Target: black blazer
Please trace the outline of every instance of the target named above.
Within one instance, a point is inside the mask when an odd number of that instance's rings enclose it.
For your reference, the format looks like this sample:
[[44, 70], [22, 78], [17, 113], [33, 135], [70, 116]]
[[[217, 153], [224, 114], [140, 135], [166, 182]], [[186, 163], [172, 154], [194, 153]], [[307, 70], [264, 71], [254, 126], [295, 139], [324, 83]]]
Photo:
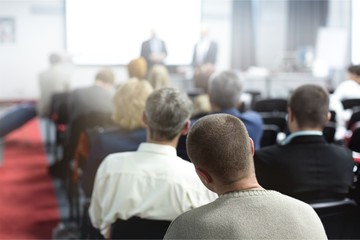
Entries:
[[[150, 56], [152, 52], [150, 43], [151, 41], [151, 39], [148, 40], [143, 42], [141, 47], [141, 51], [140, 55], [146, 59], [148, 65], [148, 69], [150, 69], [152, 65], [156, 64], [154, 62], [150, 60]], [[160, 42], [160, 46], [161, 52], [162, 52], [167, 55], [167, 50], [165, 42], [163, 40], [159, 40]], [[163, 61], [162, 63], [159, 64], [163, 64]]]
[[[204, 60], [202, 64], [200, 64], [200, 65], [210, 63], [211, 64], [215, 65], [217, 57], [217, 43], [213, 41], [211, 41], [207, 52], [204, 58]], [[193, 55], [192, 66], [197, 67], [199, 64], [196, 62], [197, 56], [196, 51], [197, 47], [197, 43], [194, 48]]]
[[309, 203], [312, 202], [342, 198], [348, 195], [350, 188], [353, 183], [353, 172], [354, 162], [352, 156], [352, 152], [347, 148], [327, 143], [322, 136], [310, 135], [312, 136], [298, 136], [291, 140], [291, 142], [285, 145], [276, 145], [263, 148], [256, 151], [254, 156], [256, 175], [261, 186], [267, 189], [277, 190], [282, 193]]

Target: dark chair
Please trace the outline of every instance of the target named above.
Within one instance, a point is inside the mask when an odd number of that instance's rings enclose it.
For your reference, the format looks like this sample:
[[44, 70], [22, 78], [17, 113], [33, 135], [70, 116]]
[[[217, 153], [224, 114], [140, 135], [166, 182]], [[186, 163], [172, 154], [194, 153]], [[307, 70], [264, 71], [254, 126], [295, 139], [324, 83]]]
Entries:
[[346, 239], [359, 238], [360, 223], [358, 215], [359, 213], [358, 206], [354, 200], [350, 199], [342, 199], [344, 200], [330, 201], [326, 202], [314, 203], [310, 204], [316, 212], [320, 218], [323, 224], [328, 238], [331, 239]]
[[279, 131], [283, 132], [287, 132], [286, 131], [287, 126], [286, 113], [282, 112], [260, 112], [260, 114], [263, 120], [264, 124], [273, 125], [275, 125], [279, 127]]
[[118, 219], [112, 226], [111, 231], [111, 238], [114, 239], [163, 239], [169, 225], [170, 225], [171, 221], [161, 220], [156, 220], [144, 219], [137, 217], [133, 217], [127, 220], [122, 220]]
[[283, 112], [287, 113], [287, 99], [279, 98], [271, 98], [269, 99], [260, 99], [255, 101], [253, 110], [259, 112]]
[[328, 122], [326, 126], [323, 129], [323, 135], [325, 139], [328, 143], [333, 143], [335, 140], [336, 127], [336, 123], [332, 122]]
[[79, 199], [78, 182], [73, 181], [72, 177], [73, 171], [77, 171], [77, 169], [73, 169], [72, 163], [74, 158], [75, 151], [78, 144], [81, 133], [87, 129], [92, 128], [98, 126], [107, 126], [113, 124], [110, 113], [88, 113], [90, 114], [85, 114], [78, 117], [73, 121], [69, 123], [68, 130], [68, 135], [66, 141], [64, 145], [64, 156], [62, 162], [62, 167], [63, 174], [65, 179], [68, 179], [68, 198], [70, 206], [70, 218], [74, 220], [74, 206], [75, 208], [75, 218], [78, 223], [80, 220], [80, 206]]
[[347, 125], [347, 129], [349, 129], [349, 130], [353, 128], [353, 126], [355, 123], [360, 121], [360, 108], [359, 111], [353, 112], [349, 120]]
[[[68, 122], [69, 118], [68, 113], [68, 99], [69, 93], [64, 92], [66, 93], [57, 93], [53, 94], [51, 98], [49, 119], [55, 126], [55, 142], [53, 148], [53, 155], [55, 160], [62, 159], [58, 155], [59, 148], [63, 145], [65, 137], [65, 132]], [[48, 124], [46, 131], [46, 138], [49, 142], [50, 136], [51, 126]], [[48, 147], [50, 146], [48, 143]]]
[[349, 148], [353, 151], [358, 152], [360, 152], [360, 121], [359, 121], [355, 123], [354, 123], [351, 129], [352, 134], [347, 144], [348, 148]]
[[351, 109], [355, 107], [360, 107], [360, 98], [353, 98], [351, 99], [345, 99], [341, 101], [343, 105], [344, 109]]
[[280, 128], [276, 125], [268, 124], [264, 124], [263, 127], [263, 134], [260, 142], [260, 146], [263, 147], [269, 146], [273, 145], [277, 143], [277, 136], [280, 131]]

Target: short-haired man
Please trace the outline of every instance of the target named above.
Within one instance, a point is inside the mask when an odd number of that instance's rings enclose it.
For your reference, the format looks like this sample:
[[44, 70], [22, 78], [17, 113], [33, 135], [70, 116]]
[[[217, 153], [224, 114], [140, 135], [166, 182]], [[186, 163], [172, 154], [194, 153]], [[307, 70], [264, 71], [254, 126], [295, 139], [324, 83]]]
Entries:
[[68, 102], [69, 118], [71, 122], [81, 115], [92, 113], [98, 113], [111, 114], [113, 110], [113, 105], [112, 98], [115, 92], [114, 85], [115, 79], [115, 75], [112, 69], [108, 68], [103, 68], [98, 71], [95, 77], [95, 80], [93, 85], [76, 89], [73, 90], [70, 94]]
[[262, 136], [263, 130], [263, 122], [261, 117], [257, 112], [249, 111], [242, 113], [238, 110], [239, 104], [241, 104], [240, 100], [243, 88], [243, 84], [240, 78], [236, 72], [230, 71], [221, 71], [223, 72], [216, 73], [210, 78], [209, 83], [209, 90], [208, 92], [212, 110], [213, 113], [225, 113], [230, 114], [237, 117], [241, 119], [245, 125], [250, 136], [254, 142], [255, 148], [256, 149], [260, 148], [260, 141]]
[[353, 181], [353, 171], [354, 163], [351, 151], [344, 147], [327, 143], [322, 135], [322, 131], [327, 122], [330, 117], [329, 108], [329, 98], [327, 90], [320, 86], [312, 84], [308, 84], [299, 87], [293, 92], [288, 101], [288, 127], [291, 134], [286, 138], [282, 144], [270, 146], [256, 151], [254, 156], [256, 173], [259, 182], [264, 188], [276, 190], [282, 193], [309, 203], [329, 200], [344, 199], [348, 194]]
[[190, 158], [194, 164], [198, 175], [206, 187], [219, 195], [218, 199], [211, 203], [185, 213], [181, 215], [172, 222], [167, 231], [164, 239], [292, 239], [327, 239], [326, 234], [319, 218], [313, 209], [308, 205], [296, 199], [284, 195], [278, 192], [264, 189], [258, 184], [255, 174], [253, 159], [254, 147], [253, 143], [240, 119], [228, 114], [214, 114], [203, 117], [194, 124], [190, 130], [187, 140], [187, 147]]
[[184, 212], [207, 203], [215, 199], [216, 195], [205, 188], [197, 176], [193, 164], [177, 157], [175, 148], [180, 135], [187, 133], [190, 125], [189, 119], [192, 111], [192, 102], [185, 93], [173, 88], [162, 88], [155, 91], [148, 97], [145, 108], [144, 119], [147, 130], [147, 142], [141, 144], [136, 152], [129, 152], [112, 154], [105, 158], [97, 172], [89, 212], [93, 226], [99, 229], [105, 237], [109, 237], [111, 224], [118, 218], [125, 220], [135, 216], [147, 219], [162, 220], [172, 220], [179, 215]]

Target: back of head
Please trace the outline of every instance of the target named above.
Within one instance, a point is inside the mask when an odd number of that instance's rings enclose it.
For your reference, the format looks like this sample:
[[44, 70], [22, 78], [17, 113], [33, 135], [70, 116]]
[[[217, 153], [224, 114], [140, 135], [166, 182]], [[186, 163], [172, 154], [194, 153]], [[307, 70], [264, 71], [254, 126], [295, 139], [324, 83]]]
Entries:
[[135, 78], [140, 79], [138, 80], [144, 79], [148, 69], [146, 60], [142, 57], [140, 57], [130, 61], [127, 66], [129, 77], [130, 78]]
[[322, 87], [318, 85], [312, 84], [306, 84], [296, 89], [292, 94], [288, 102], [288, 105], [294, 115], [298, 125], [301, 128], [307, 128], [305, 127], [313, 128], [317, 128], [322, 129], [327, 121], [327, 116], [329, 109], [329, 100], [328, 91]]
[[109, 85], [114, 85], [115, 79], [115, 75], [112, 69], [108, 68], [103, 68], [99, 70], [95, 77], [95, 80], [98, 81], [105, 83]]
[[358, 66], [356, 65], [351, 65], [347, 68], [347, 72], [351, 74], [357, 75], [358, 70]]
[[248, 133], [245, 126], [240, 119], [228, 114], [212, 114], [201, 118], [192, 126], [188, 134], [186, 143], [188, 155], [196, 167], [200, 167], [218, 178], [216, 179], [224, 184], [229, 184], [246, 177], [253, 173], [254, 171], [250, 142]]
[[209, 83], [209, 95], [211, 103], [221, 109], [236, 107], [240, 100], [241, 93], [243, 88], [242, 81], [236, 73], [232, 71], [221, 71], [223, 72], [216, 73], [211, 76]]
[[113, 98], [113, 100], [115, 107], [113, 118], [114, 122], [124, 129], [133, 130], [145, 127], [142, 116], [145, 109], [145, 104], [148, 97], [153, 91], [153, 89], [150, 84], [146, 81], [141, 81], [136, 79], [136, 80], [127, 81], [118, 88]]
[[169, 73], [166, 67], [162, 65], [158, 64], [156, 64], [152, 66], [149, 72], [148, 79], [148, 80], [155, 90], [161, 88], [161, 87], [165, 87], [170, 85], [170, 80]]
[[49, 57], [49, 63], [52, 65], [58, 64], [62, 62], [63, 61], [63, 57], [58, 53], [51, 53]]
[[146, 103], [145, 110], [145, 115], [150, 135], [150, 139], [160, 141], [167, 141], [172, 140], [180, 133], [184, 126], [186, 122], [190, 117], [192, 110], [192, 103], [186, 93], [177, 89], [168, 87], [164, 87], [154, 91], [148, 98]]

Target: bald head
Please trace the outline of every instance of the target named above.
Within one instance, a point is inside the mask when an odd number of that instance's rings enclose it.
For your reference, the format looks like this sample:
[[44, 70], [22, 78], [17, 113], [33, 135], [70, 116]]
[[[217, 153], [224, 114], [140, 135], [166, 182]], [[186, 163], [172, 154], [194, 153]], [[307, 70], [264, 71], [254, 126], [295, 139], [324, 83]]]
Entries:
[[219, 181], [225, 184], [230, 184], [253, 174], [254, 170], [252, 156], [252, 149], [249, 136], [245, 126], [240, 119], [228, 114], [211, 114], [199, 119], [192, 127], [187, 137], [187, 143], [186, 141], [188, 155], [195, 166], [203, 169], [211, 174]]

